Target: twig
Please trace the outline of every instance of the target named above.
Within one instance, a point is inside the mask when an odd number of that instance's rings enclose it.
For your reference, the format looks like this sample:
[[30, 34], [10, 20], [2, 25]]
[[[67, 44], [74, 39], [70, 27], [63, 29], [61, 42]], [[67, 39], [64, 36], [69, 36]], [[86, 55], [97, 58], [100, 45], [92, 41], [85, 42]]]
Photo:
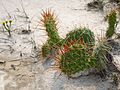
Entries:
[[23, 1], [21, 0], [21, 6], [24, 13], [26, 17], [26, 22], [27, 20], [28, 18], [29, 20], [29, 18], [25, 10], [23, 5]]
[[[13, 44], [15, 43], [11, 40], [4, 38], [0, 38], [0, 40], [5, 40], [5, 42], [8, 41], [12, 43]], [[1, 42], [0, 41], [0, 43], [1, 43]]]

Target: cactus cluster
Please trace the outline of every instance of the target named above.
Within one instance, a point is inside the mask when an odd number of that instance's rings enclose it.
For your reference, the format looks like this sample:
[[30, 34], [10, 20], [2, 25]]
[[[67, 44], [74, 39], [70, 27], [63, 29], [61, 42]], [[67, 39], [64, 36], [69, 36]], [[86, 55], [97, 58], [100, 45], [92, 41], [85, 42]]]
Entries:
[[[57, 26], [56, 19], [53, 13], [49, 10], [46, 11], [42, 11], [44, 12], [40, 15], [42, 15], [42, 19], [41, 20], [46, 31], [48, 35], [48, 39], [46, 43], [43, 45], [42, 49], [42, 53], [43, 57], [49, 57], [53, 56], [53, 57], [56, 61], [56, 65], [58, 65], [62, 72], [69, 76], [70, 76], [81, 71], [87, 70], [91, 68], [97, 68], [100, 70], [104, 69], [106, 65], [107, 57], [106, 59], [106, 54], [110, 51], [110, 47], [108, 46], [106, 42], [99, 42], [97, 46], [95, 46], [95, 40], [94, 33], [90, 30], [86, 28], [76, 28], [72, 31], [67, 34], [65, 39], [61, 39], [57, 31], [58, 31]], [[111, 37], [112, 34], [110, 32], [115, 30], [116, 18], [116, 14], [114, 11], [111, 17], [110, 15], [108, 18], [109, 24], [108, 32], [106, 34], [107, 38]], [[112, 21], [111, 19], [112, 17]]]

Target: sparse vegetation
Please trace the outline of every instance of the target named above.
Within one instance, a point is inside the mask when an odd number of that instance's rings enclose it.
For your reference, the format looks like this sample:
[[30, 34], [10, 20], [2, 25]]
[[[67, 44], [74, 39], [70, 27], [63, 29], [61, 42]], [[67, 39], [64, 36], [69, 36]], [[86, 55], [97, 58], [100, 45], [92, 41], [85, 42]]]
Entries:
[[106, 32], [106, 36], [107, 38], [111, 38], [113, 35], [114, 33], [115, 35], [115, 31], [117, 24], [117, 14], [115, 10], [112, 10], [108, 16], [107, 17], [108, 24], [108, 28]]
[[95, 56], [97, 60], [97, 67], [99, 70], [100, 71], [105, 70], [103, 69], [107, 70], [107, 65], [109, 61], [108, 62], [107, 54], [110, 53], [111, 48], [112, 49], [109, 44], [108, 45], [107, 39], [103, 38], [104, 39], [98, 40], [98, 45], [96, 45], [96, 49], [94, 51]]
[[9, 20], [2, 22], [2, 24], [5, 30], [8, 32], [10, 38], [11, 36], [11, 28], [12, 20]]
[[76, 28], [72, 31], [67, 34], [65, 39], [61, 39], [57, 31], [58, 31], [57, 26], [56, 19], [53, 13], [49, 10], [45, 11], [44, 12], [43, 10], [41, 22], [42, 20], [42, 25], [44, 26], [46, 31], [48, 35], [48, 39], [46, 43], [43, 45], [42, 50], [42, 56], [45, 57], [52, 57], [56, 58], [57, 65], [58, 65], [62, 72], [69, 76], [76, 73], [92, 68], [96, 68], [99, 71], [106, 70], [108, 62], [109, 62], [107, 58], [107, 54], [110, 52], [111, 48], [108, 44], [107, 39], [111, 37], [115, 32], [115, 28], [117, 24], [116, 18], [116, 12], [114, 11], [112, 11], [110, 15], [108, 17], [108, 24], [109, 26], [106, 33], [106, 38], [102, 40], [99, 40], [99, 41], [95, 48], [95, 40], [94, 33], [90, 30], [86, 28]]
[[[118, 20], [118, 13], [120, 16], [120, 0], [85, 0], [87, 1], [82, 0], [78, 0], [74, 2], [68, 0], [58, 1], [51, 0], [53, 1], [48, 2], [44, 0], [39, 1], [39, 0], [33, 3], [32, 0], [28, 3], [29, 0], [24, 1], [22, 0], [17, 0], [15, 3], [8, 0], [4, 1], [4, 0], [1, 3], [1, 5], [6, 3], [7, 7], [3, 5], [1, 12], [1, 21], [4, 21], [0, 26], [1, 31], [0, 32], [1, 37], [0, 38], [0, 69], [1, 73], [0, 77], [1, 89], [31, 89], [35, 90], [39, 89], [43, 90], [58, 89], [58, 90], [62, 89], [66, 90], [67, 89], [73, 90], [74, 89], [87, 89], [90, 87], [91, 90], [97, 89], [102, 90], [104, 89], [109, 90], [109, 89], [114, 90], [118, 90], [120, 82], [119, 58], [120, 54], [120, 45], [119, 41], [120, 37], [119, 30], [119, 24], [117, 28]], [[36, 21], [39, 11], [37, 11], [42, 9], [43, 8], [50, 7], [61, 11], [58, 11], [60, 17], [60, 26], [59, 24], [61, 30], [59, 31], [57, 19], [55, 13], [51, 9], [43, 10], [41, 14], [41, 18], [39, 24], [43, 25], [40, 29]], [[74, 27], [73, 25], [77, 26], [80, 22], [81, 27], [75, 28], [71, 31], [67, 29]], [[104, 15], [110, 12], [106, 19], [107, 23], [104, 22], [104, 20], [102, 21]], [[87, 4], [89, 10], [99, 10], [99, 12], [92, 11], [92, 12], [86, 10], [85, 4]], [[92, 29], [84, 27], [83, 29], [83, 25], [86, 25]], [[44, 41], [43, 37], [47, 38], [46, 42]], [[98, 41], [96, 39], [95, 35], [98, 37]], [[65, 38], [60, 37], [61, 34]], [[104, 30], [103, 29], [104, 27], [108, 27]], [[101, 36], [99, 35], [102, 29]], [[66, 5], [59, 5], [63, 3]], [[63, 35], [67, 32], [66, 36]], [[7, 87], [5, 86], [7, 81]], [[17, 5], [12, 5], [12, 3]], [[109, 26], [104, 26], [107, 24]], [[105, 36], [104, 39], [102, 36]]]

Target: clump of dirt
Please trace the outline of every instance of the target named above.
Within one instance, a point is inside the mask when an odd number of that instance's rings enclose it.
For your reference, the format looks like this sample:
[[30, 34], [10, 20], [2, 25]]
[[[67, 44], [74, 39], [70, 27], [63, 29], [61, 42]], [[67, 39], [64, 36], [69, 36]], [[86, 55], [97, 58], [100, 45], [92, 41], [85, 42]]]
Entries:
[[87, 6], [89, 10], [94, 10], [92, 9], [97, 10], [103, 10], [103, 1], [99, 0], [95, 0], [87, 4]]

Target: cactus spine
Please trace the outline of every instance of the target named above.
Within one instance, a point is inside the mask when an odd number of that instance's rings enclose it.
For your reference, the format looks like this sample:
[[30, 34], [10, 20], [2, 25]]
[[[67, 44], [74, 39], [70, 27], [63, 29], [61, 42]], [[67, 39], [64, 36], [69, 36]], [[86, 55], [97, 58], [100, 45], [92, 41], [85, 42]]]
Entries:
[[42, 24], [45, 28], [46, 33], [47, 31], [48, 39], [47, 41], [42, 48], [42, 53], [43, 57], [47, 57], [46, 56], [54, 54], [55, 50], [55, 48], [57, 44], [60, 40], [60, 38], [57, 31], [58, 31], [57, 26], [56, 18], [54, 14], [51, 10], [47, 9], [49, 10], [43, 11], [44, 12], [40, 15], [42, 15], [42, 19], [41, 20]]

